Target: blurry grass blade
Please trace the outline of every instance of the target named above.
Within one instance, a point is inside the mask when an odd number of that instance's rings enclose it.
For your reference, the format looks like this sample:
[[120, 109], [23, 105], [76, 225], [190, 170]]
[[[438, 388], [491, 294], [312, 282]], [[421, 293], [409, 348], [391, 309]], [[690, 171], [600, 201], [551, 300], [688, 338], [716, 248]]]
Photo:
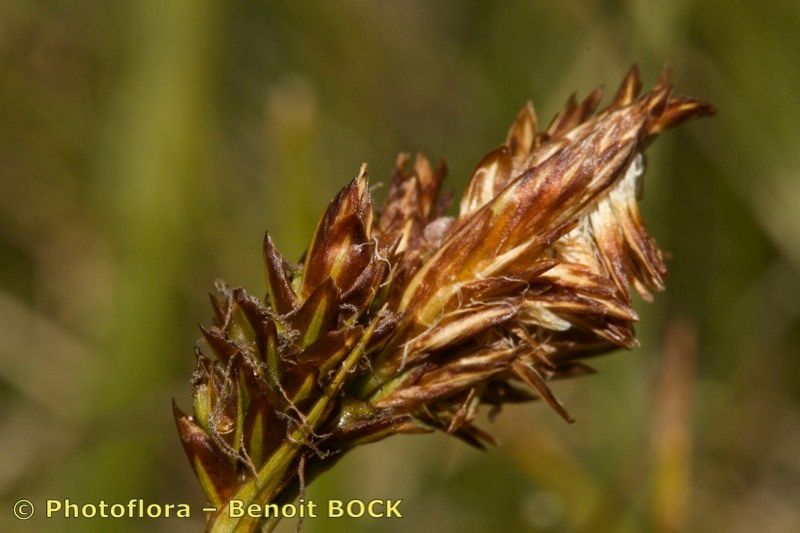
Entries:
[[689, 509], [692, 488], [691, 469], [692, 443], [692, 416], [694, 377], [694, 362], [697, 345], [697, 334], [693, 325], [685, 320], [675, 320], [668, 327], [662, 353], [662, 364], [654, 400], [653, 425], [651, 429], [651, 443], [654, 463], [653, 474], [652, 518], [655, 531], [669, 532], [685, 530]]

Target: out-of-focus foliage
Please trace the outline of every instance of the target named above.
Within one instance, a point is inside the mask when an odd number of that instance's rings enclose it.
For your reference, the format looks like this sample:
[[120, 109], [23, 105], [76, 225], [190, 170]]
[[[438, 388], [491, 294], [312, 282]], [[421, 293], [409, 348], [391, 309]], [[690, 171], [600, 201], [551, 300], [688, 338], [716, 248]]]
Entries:
[[[183, 404], [195, 323], [209, 318], [203, 291], [215, 276], [240, 281], [255, 294], [262, 289], [260, 243], [265, 228], [288, 257], [298, 257], [326, 201], [368, 160], [373, 182], [387, 181], [398, 150], [422, 150], [451, 164], [450, 186], [462, 188], [478, 156], [503, 141], [507, 124], [529, 97], [546, 121], [575, 87], [587, 93], [599, 79], [611, 90], [632, 61], [638, 61], [648, 83], [668, 61], [679, 89], [717, 104], [718, 116], [666, 134], [650, 152], [643, 211], [652, 233], [672, 257], [666, 291], [642, 311], [641, 348], [596, 361], [600, 375], [553, 385], [578, 422], [570, 427], [543, 406], [525, 405], [493, 424], [503, 448], [480, 454], [440, 435], [398, 438], [354, 451], [312, 485], [308, 498], [403, 498], [403, 520], [305, 520], [306, 531], [656, 530], [793, 531], [799, 529], [800, 399], [797, 356], [800, 346], [800, 190], [797, 103], [800, 9], [796, 2], [648, 1], [606, 2], [197, 2], [31, 2], [7, 0], [0, 4], [0, 499], [1, 530], [200, 530], [202, 497], [180, 448], [168, 406], [173, 395]], [[80, 502], [145, 500], [193, 503], [193, 521], [42, 520], [16, 522], [8, 511], [23, 496], [37, 503], [54, 496]]]

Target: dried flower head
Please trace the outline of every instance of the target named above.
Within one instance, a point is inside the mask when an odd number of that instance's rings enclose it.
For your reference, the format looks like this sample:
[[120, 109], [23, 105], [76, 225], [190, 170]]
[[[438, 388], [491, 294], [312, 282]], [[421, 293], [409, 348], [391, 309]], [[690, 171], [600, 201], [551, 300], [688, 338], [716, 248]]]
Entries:
[[597, 89], [579, 104], [573, 95], [548, 127], [541, 131], [532, 104], [526, 104], [513, 123], [504, 144], [484, 156], [473, 172], [456, 217], [446, 216], [448, 198], [439, 192], [447, 170], [443, 164], [434, 167], [423, 155], [398, 157], [384, 207], [374, 211], [365, 168], [336, 195], [322, 217], [299, 266], [284, 261], [267, 235], [263, 244], [267, 293], [265, 301], [219, 282], [211, 298], [215, 319], [196, 347], [197, 366], [192, 380], [193, 416], [174, 410], [186, 453], [208, 499], [219, 511], [210, 517], [210, 530], [257, 529], [258, 520], [230, 518], [224, 509], [230, 498], [262, 504], [294, 498], [306, 477], [327, 467], [348, 448], [398, 433], [442, 430], [480, 448], [493, 439], [473, 424], [482, 405], [498, 410], [505, 403], [542, 399], [569, 422], [573, 420], [548, 387], [547, 381], [592, 373], [581, 358], [636, 344], [633, 326], [638, 317], [631, 306], [631, 286], [647, 301], [653, 290], [662, 290], [666, 271], [663, 256], [644, 227], [637, 204], [644, 167], [643, 150], [662, 130], [715, 111], [708, 103], [673, 95], [666, 71], [651, 90], [640, 97], [641, 79], [634, 65], [609, 106], [595, 114], [602, 93]]

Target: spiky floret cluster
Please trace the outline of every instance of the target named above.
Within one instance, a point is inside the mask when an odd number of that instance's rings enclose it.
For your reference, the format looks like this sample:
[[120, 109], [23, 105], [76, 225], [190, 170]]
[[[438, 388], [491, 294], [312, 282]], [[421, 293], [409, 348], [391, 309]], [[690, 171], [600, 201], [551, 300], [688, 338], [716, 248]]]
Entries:
[[573, 95], [546, 130], [540, 131], [532, 105], [526, 105], [512, 124], [505, 143], [482, 158], [473, 173], [456, 217], [445, 216], [448, 202], [439, 192], [447, 170], [442, 163], [434, 168], [424, 156], [399, 155], [384, 207], [374, 212], [365, 167], [331, 202], [318, 225], [300, 266], [284, 261], [267, 235], [264, 244], [267, 297], [263, 300], [219, 283], [211, 297], [216, 319], [196, 346], [197, 367], [192, 381], [193, 416], [174, 410], [184, 447], [209, 501], [220, 509], [208, 522], [212, 530], [256, 529], [257, 520], [229, 518], [224, 508], [231, 498], [262, 503], [294, 498], [304, 472], [323, 469], [348, 448], [398, 433], [443, 430], [479, 447], [493, 439], [473, 424], [481, 404], [498, 410], [504, 403], [543, 399], [567, 420], [571, 419], [546, 382], [591, 373], [580, 358], [635, 344], [630, 287], [649, 300], [651, 290], [661, 290], [666, 270], [662, 255], [644, 227], [636, 204], [644, 169], [643, 150], [662, 131], [696, 116], [713, 114], [713, 108], [704, 102], [674, 95], [666, 74], [643, 96], [637, 67], [632, 67], [610, 105], [595, 114], [602, 93], [597, 89], [579, 104]]

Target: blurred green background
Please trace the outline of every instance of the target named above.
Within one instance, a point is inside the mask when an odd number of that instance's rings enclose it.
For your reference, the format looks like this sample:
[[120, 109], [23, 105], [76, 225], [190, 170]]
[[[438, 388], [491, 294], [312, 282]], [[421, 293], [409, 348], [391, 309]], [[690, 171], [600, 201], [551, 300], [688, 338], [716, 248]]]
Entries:
[[[651, 150], [643, 209], [649, 228], [672, 257], [667, 291], [641, 310], [641, 349], [596, 360], [599, 375], [553, 387], [579, 422], [569, 426], [542, 404], [510, 408], [490, 427], [503, 445], [482, 454], [442, 435], [402, 437], [356, 450], [310, 487], [309, 498], [403, 498], [403, 520], [305, 520], [305, 531], [733, 531], [800, 531], [800, 204], [799, 3], [716, 0], [539, 2], [427, 1], [322, 2], [200, 1], [73, 2], [1, 0], [0, 13], [0, 531], [200, 531], [202, 498], [173, 428], [170, 399], [186, 407], [196, 323], [210, 319], [206, 290], [217, 276], [261, 292], [261, 237], [267, 228], [286, 256], [297, 258], [328, 199], [368, 161], [374, 183], [387, 180], [398, 150], [424, 151], [451, 164], [450, 187], [459, 193], [476, 161], [500, 142], [519, 108], [530, 97], [546, 123], [574, 89], [582, 96], [601, 82], [611, 94], [631, 62], [638, 61], [649, 86], [667, 62], [679, 91], [717, 104], [719, 115], [664, 135]], [[118, 502], [133, 498], [195, 505], [194, 520], [117, 521], [81, 520], [14, 520], [10, 507], [18, 498]]]

